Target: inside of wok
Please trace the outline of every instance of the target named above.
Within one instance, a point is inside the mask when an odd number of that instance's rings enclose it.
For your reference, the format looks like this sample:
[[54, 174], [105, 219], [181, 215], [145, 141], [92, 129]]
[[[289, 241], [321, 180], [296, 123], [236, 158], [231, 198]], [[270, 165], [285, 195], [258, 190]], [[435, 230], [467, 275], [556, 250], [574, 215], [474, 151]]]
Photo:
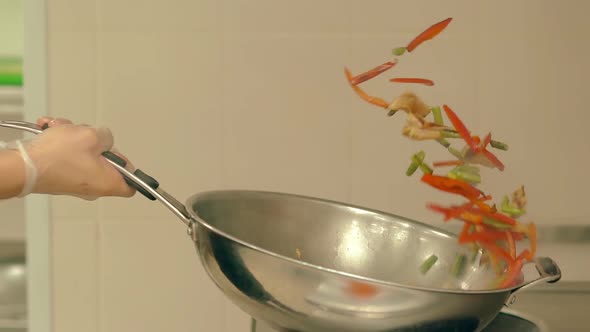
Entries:
[[[472, 247], [459, 245], [455, 236], [430, 226], [412, 220], [337, 203], [293, 195], [251, 191], [215, 191], [193, 196], [187, 204], [194, 214], [206, 224], [230, 236], [266, 251], [324, 268], [397, 284], [449, 290], [490, 290], [495, 288], [496, 274], [490, 264], [479, 264], [473, 259], [474, 251]], [[464, 267], [458, 276], [452, 272], [458, 255], [465, 255]], [[437, 255], [437, 260], [425, 274], [419, 268], [432, 255]]]

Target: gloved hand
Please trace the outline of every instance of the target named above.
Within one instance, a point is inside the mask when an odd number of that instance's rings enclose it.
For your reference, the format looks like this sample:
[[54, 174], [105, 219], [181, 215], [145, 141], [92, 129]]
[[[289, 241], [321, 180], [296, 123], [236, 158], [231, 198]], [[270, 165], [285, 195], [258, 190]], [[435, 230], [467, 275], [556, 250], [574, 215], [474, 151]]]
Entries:
[[28, 141], [18, 141], [11, 143], [8, 148], [19, 150], [24, 161], [26, 169], [26, 175], [25, 184], [21, 193], [21, 197], [31, 193], [75, 196], [88, 200], [93, 200], [99, 197], [108, 196], [130, 197], [135, 194], [135, 190], [128, 185], [119, 171], [110, 164], [100, 153], [110, 151], [127, 161], [127, 168], [133, 172], [133, 166], [125, 157], [113, 149], [114, 140], [111, 131], [106, 128], [94, 128], [84, 125], [74, 125], [69, 120], [46, 118], [41, 118], [36, 123], [41, 126], [47, 123], [50, 127]]

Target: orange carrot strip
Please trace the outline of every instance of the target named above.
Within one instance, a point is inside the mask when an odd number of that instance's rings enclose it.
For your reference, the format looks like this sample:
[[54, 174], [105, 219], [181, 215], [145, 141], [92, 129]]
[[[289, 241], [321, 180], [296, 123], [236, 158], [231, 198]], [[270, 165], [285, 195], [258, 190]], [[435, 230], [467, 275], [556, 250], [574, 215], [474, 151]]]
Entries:
[[536, 227], [534, 223], [530, 223], [529, 226], [529, 232], [528, 236], [529, 238], [531, 251], [530, 252], [525, 258], [529, 261], [533, 259], [536, 253], [536, 246], [537, 248], [536, 241]]
[[445, 161], [433, 162], [433, 166], [436, 167], [449, 166], [453, 166], [460, 165], [464, 164], [464, 162], [460, 160], [452, 160], [450, 161]]
[[383, 108], [386, 108], [390, 105], [382, 99], [377, 97], [374, 97], [370, 96], [357, 86], [351, 83], [353, 78], [352, 75], [348, 69], [349, 68], [345, 68], [345, 73], [349, 82], [349, 83], [352, 88], [356, 93], [359, 96], [364, 100], [370, 103]]
[[358, 75], [349, 80], [351, 84], [356, 85], [357, 85], [373, 78], [388, 70], [398, 63], [394, 61], [388, 61], [374, 68], [373, 68], [366, 72]]
[[521, 252], [521, 253], [517, 258], [517, 260], [521, 260], [525, 259], [530, 255], [530, 251], [527, 249], [526, 249]]
[[423, 84], [429, 86], [433, 86], [434, 84], [433, 80], [418, 78], [393, 78], [389, 80], [391, 81], [389, 82], [406, 83], [412, 83]]
[[365, 297], [363, 298], [375, 296], [377, 292], [377, 289], [373, 286], [362, 282], [356, 281], [349, 281], [349, 286], [348, 288], [349, 292], [358, 297]]
[[424, 42], [430, 40], [436, 36], [445, 29], [450, 22], [451, 22], [452, 18], [448, 18], [431, 26], [424, 31], [416, 37], [408, 44], [406, 48], [408, 52], [412, 52], [415, 48]]
[[515, 241], [512, 235], [512, 232], [508, 231], [505, 232], [509, 250], [511, 256], [515, 259], [516, 259], [516, 248]]

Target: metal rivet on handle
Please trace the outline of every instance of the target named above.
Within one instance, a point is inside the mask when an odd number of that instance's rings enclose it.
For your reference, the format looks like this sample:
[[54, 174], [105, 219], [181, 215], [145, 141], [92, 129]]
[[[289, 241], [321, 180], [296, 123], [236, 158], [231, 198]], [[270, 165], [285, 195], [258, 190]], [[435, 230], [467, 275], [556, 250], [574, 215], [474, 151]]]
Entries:
[[509, 302], [510, 305], [514, 304], [516, 300], [516, 295], [514, 294], [513, 293], [510, 297]]

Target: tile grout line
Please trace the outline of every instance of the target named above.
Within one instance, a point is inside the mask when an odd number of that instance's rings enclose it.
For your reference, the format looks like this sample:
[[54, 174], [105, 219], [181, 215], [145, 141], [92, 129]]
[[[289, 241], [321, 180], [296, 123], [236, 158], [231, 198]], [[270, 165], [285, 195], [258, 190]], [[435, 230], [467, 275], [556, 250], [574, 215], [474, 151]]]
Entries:
[[223, 1], [215, 1], [217, 7], [218, 21], [219, 44], [218, 43], [219, 59], [217, 64], [220, 69], [222, 79], [218, 81], [218, 100], [220, 100], [218, 106], [221, 112], [220, 118], [220, 150], [219, 161], [220, 171], [218, 175], [220, 176], [218, 184], [219, 188], [226, 188], [228, 184], [224, 182], [228, 171], [226, 163], [226, 137], [225, 137], [227, 121], [226, 122], [227, 115], [226, 111], [224, 93], [225, 95], [225, 79], [222, 78], [226, 76], [225, 55], [225, 46], [226, 38], [225, 27], [224, 12], [226, 1], [222, 0]]
[[[102, 308], [103, 301], [102, 292], [102, 270], [101, 251], [102, 225], [104, 204], [102, 200], [97, 201], [97, 212], [95, 220], [94, 234], [95, 242], [95, 274], [96, 278], [95, 283], [95, 309], [94, 316], [96, 320], [95, 331], [102, 332], [102, 319], [103, 315]], [[95, 124], [99, 125], [102, 118], [101, 114], [102, 108], [102, 99], [103, 95], [102, 86], [103, 81], [101, 72], [102, 66], [101, 56], [102, 58], [101, 30], [102, 26], [101, 17], [101, 9], [100, 0], [95, 0], [95, 59], [94, 67], [95, 71], [94, 83], [95, 101], [94, 109], [95, 115]]]
[[[353, 109], [351, 105], [349, 105], [348, 110], [348, 151], [348, 186], [346, 194], [346, 202], [351, 203], [352, 198], [353, 176], [353, 124], [352, 126], [353, 118]], [[347, 57], [351, 62], [352, 56], [352, 37], [353, 15], [352, 0], [348, 0], [348, 25], [349, 29], [348, 42]]]

